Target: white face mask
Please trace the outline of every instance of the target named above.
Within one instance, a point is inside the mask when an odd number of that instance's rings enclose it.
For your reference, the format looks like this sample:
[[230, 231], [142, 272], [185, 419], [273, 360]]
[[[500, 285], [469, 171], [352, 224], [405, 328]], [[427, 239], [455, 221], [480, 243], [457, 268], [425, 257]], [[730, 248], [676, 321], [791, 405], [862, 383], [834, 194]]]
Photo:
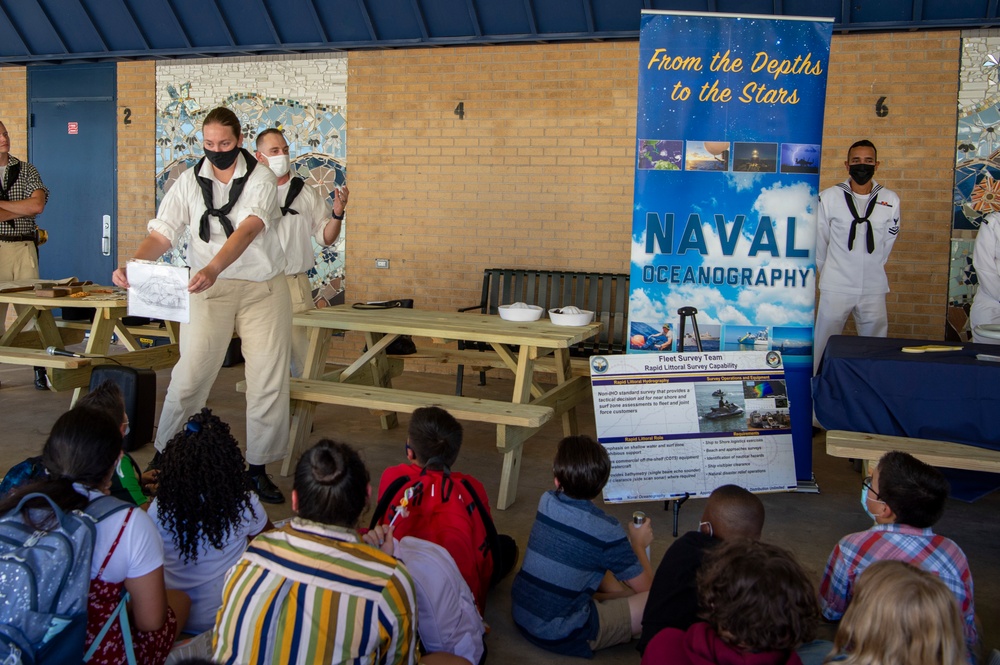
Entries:
[[289, 155], [273, 155], [269, 156], [265, 156], [267, 160], [268, 166], [277, 177], [280, 178], [287, 174], [290, 168], [290, 159]]

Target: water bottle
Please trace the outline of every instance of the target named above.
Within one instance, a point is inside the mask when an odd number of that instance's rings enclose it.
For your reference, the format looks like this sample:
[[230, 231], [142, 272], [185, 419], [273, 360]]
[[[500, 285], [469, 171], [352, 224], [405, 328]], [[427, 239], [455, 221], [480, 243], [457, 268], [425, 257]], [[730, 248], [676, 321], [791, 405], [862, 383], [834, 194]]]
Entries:
[[[638, 528], [642, 526], [646, 519], [646, 514], [642, 511], [634, 511], [632, 515], [632, 528]], [[647, 545], [645, 548], [645, 552], [648, 560], [650, 559], [650, 546]]]

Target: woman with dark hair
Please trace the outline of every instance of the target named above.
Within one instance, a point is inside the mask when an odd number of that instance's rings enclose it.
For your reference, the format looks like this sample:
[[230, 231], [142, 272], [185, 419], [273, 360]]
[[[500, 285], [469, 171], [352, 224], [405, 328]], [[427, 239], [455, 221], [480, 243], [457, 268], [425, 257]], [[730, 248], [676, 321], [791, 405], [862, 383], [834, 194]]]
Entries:
[[162, 457], [157, 494], [149, 509], [149, 514], [156, 525], [164, 545], [165, 576], [167, 588], [183, 590], [191, 597], [192, 607], [183, 632], [198, 635], [212, 628], [220, 605], [224, 578], [229, 568], [237, 562], [252, 538], [263, 531], [273, 528], [255, 493], [251, 490], [245, 474], [243, 457], [228, 425], [206, 408], [190, 418], [184, 430], [171, 439]]
[[[189, 417], [203, 409], [235, 332], [240, 336], [242, 352], [246, 360], [247, 450], [251, 481], [262, 502], [283, 503], [283, 495], [266, 474], [264, 465], [283, 458], [287, 449], [289, 429], [289, 364], [291, 325], [291, 301], [284, 274], [285, 260], [279, 240], [270, 227], [280, 219], [276, 196], [276, 178], [269, 168], [260, 168], [254, 155], [241, 148], [243, 137], [240, 122], [231, 110], [219, 107], [208, 113], [202, 126], [204, 157], [192, 168], [183, 172], [165, 194], [155, 218], [146, 225], [149, 233], [135, 253], [134, 259], [155, 260], [172, 247], [180, 247], [190, 230], [187, 258], [192, 274], [188, 287], [190, 294], [190, 323], [181, 325], [180, 358], [173, 370], [160, 418], [155, 445], [159, 455]], [[125, 268], [119, 267], [113, 274], [114, 284], [129, 287]]]
[[256, 664], [374, 662], [388, 664], [417, 662], [415, 619], [416, 602], [413, 582], [399, 561], [363, 542], [355, 530], [370, 495], [369, 474], [358, 454], [348, 445], [324, 439], [303, 454], [296, 467], [291, 505], [297, 516], [284, 528], [257, 536], [225, 580], [222, 607], [216, 620], [214, 660], [220, 663]]
[[[88, 604], [87, 648], [92, 643], [119, 603], [125, 590], [131, 595], [129, 614], [136, 657], [139, 663], [157, 665], [163, 663], [187, 615], [189, 602], [185, 593], [167, 591], [164, 584], [162, 544], [148, 515], [134, 506], [111, 513], [97, 522], [91, 567], [91, 582]], [[0, 515], [15, 508], [22, 496], [33, 492], [43, 492], [65, 511], [82, 509], [91, 501], [108, 494], [112, 476], [122, 453], [120, 424], [104, 412], [78, 406], [64, 414], [55, 423], [43, 449], [42, 460], [51, 475], [49, 479], [20, 488], [0, 504]], [[125, 647], [120, 622], [114, 621], [89, 663], [117, 665], [125, 661]], [[29, 508], [48, 506], [41, 499], [28, 504]], [[44, 521], [35, 528], [46, 528]]]
[[670, 664], [677, 665], [743, 664], [748, 665], [801, 665], [802, 661], [795, 651], [796, 647], [813, 639], [820, 617], [816, 592], [808, 576], [790, 552], [779, 547], [752, 540], [725, 541], [710, 552], [697, 578], [699, 601], [704, 622], [695, 623], [685, 631], [667, 627], [653, 637], [643, 654], [642, 665]]

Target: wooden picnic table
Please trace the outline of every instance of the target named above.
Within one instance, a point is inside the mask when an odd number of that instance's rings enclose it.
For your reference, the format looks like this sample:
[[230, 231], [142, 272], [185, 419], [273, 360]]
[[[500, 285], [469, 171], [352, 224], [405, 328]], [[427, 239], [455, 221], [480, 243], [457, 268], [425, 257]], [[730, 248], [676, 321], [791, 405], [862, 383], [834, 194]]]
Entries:
[[[127, 314], [127, 293], [116, 288], [93, 285], [84, 286], [84, 297], [47, 297], [35, 294], [33, 290], [14, 290], [17, 286], [5, 282], [0, 292], [0, 302], [16, 306], [17, 318], [0, 337], [0, 363], [29, 364], [52, 367], [49, 378], [54, 390], [74, 389], [73, 403], [86, 392], [93, 366], [110, 363], [134, 367], [158, 369], [172, 367], [179, 357], [178, 340], [179, 325], [173, 322], [166, 322], [171, 344], [144, 349], [122, 320]], [[96, 310], [93, 321], [85, 330], [60, 327], [53, 315], [53, 309], [92, 308]], [[78, 343], [86, 337], [85, 360], [38, 355], [50, 346], [64, 348], [68, 345]], [[127, 352], [109, 355], [113, 335], [126, 347]], [[30, 321], [34, 321], [34, 330], [24, 330]]]
[[[309, 328], [310, 342], [302, 378], [291, 380], [291, 394], [294, 409], [289, 452], [281, 472], [287, 476], [296, 449], [301, 449], [310, 432], [316, 404], [325, 403], [383, 411], [382, 427], [386, 429], [396, 426], [396, 412], [409, 413], [420, 407], [435, 405], [447, 410], [456, 418], [496, 424], [497, 446], [504, 459], [497, 508], [506, 509], [515, 499], [523, 443], [553, 417], [562, 416], [564, 436], [578, 433], [575, 406], [590, 398], [590, 376], [573, 376], [568, 349], [575, 344], [600, 334], [600, 322], [577, 327], [558, 326], [545, 319], [534, 322], [510, 322], [491, 315], [412, 309], [354, 309], [349, 304], [307, 311], [294, 317], [293, 324]], [[509, 402], [393, 388], [385, 347], [402, 334], [441, 340], [465, 340], [487, 343], [515, 376], [512, 398]], [[363, 332], [368, 349], [345, 369], [323, 379], [330, 338], [334, 331]], [[536, 382], [536, 362], [551, 355], [555, 361], [556, 386], [547, 390]], [[360, 384], [349, 379], [363, 369], [372, 376], [371, 385]]]

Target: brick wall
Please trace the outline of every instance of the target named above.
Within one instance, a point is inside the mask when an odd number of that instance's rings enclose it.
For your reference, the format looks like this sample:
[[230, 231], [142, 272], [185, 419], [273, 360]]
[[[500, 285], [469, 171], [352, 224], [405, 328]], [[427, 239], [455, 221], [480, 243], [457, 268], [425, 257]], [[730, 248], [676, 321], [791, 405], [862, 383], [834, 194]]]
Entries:
[[[945, 323], [950, 249], [952, 198], [955, 158], [956, 106], [961, 48], [960, 32], [954, 31], [842, 35], [833, 37], [823, 143], [825, 149], [820, 185], [825, 188], [847, 177], [843, 163], [849, 146], [859, 138], [869, 138], [877, 146], [881, 163], [876, 179], [901, 195], [902, 228], [887, 266], [891, 292], [887, 298], [890, 336], [943, 340]], [[883, 96], [890, 112], [884, 118], [876, 115], [876, 102]]]
[[[482, 269], [495, 266], [627, 271], [629, 263], [637, 75], [637, 42], [521, 45], [409, 50], [351, 52], [348, 62], [348, 103], [352, 140], [348, 150], [352, 199], [348, 222], [350, 237], [346, 268], [349, 301], [412, 295], [419, 307], [450, 309], [478, 302]], [[390, 258], [390, 270], [374, 269], [375, 258]], [[464, 120], [453, 113], [459, 101], [464, 104]]]
[[[118, 156], [118, 259], [120, 263], [131, 257], [147, 234], [146, 224], [155, 212], [155, 151], [154, 147], [155, 129], [155, 65], [152, 61], [119, 63], [117, 68], [118, 110], [117, 150]], [[124, 124], [126, 108], [130, 111], [128, 124]]]
[[21, 66], [8, 66], [0, 68], [0, 119], [5, 125], [10, 136], [11, 144], [11, 153], [20, 158], [28, 159], [27, 109], [26, 68]]

